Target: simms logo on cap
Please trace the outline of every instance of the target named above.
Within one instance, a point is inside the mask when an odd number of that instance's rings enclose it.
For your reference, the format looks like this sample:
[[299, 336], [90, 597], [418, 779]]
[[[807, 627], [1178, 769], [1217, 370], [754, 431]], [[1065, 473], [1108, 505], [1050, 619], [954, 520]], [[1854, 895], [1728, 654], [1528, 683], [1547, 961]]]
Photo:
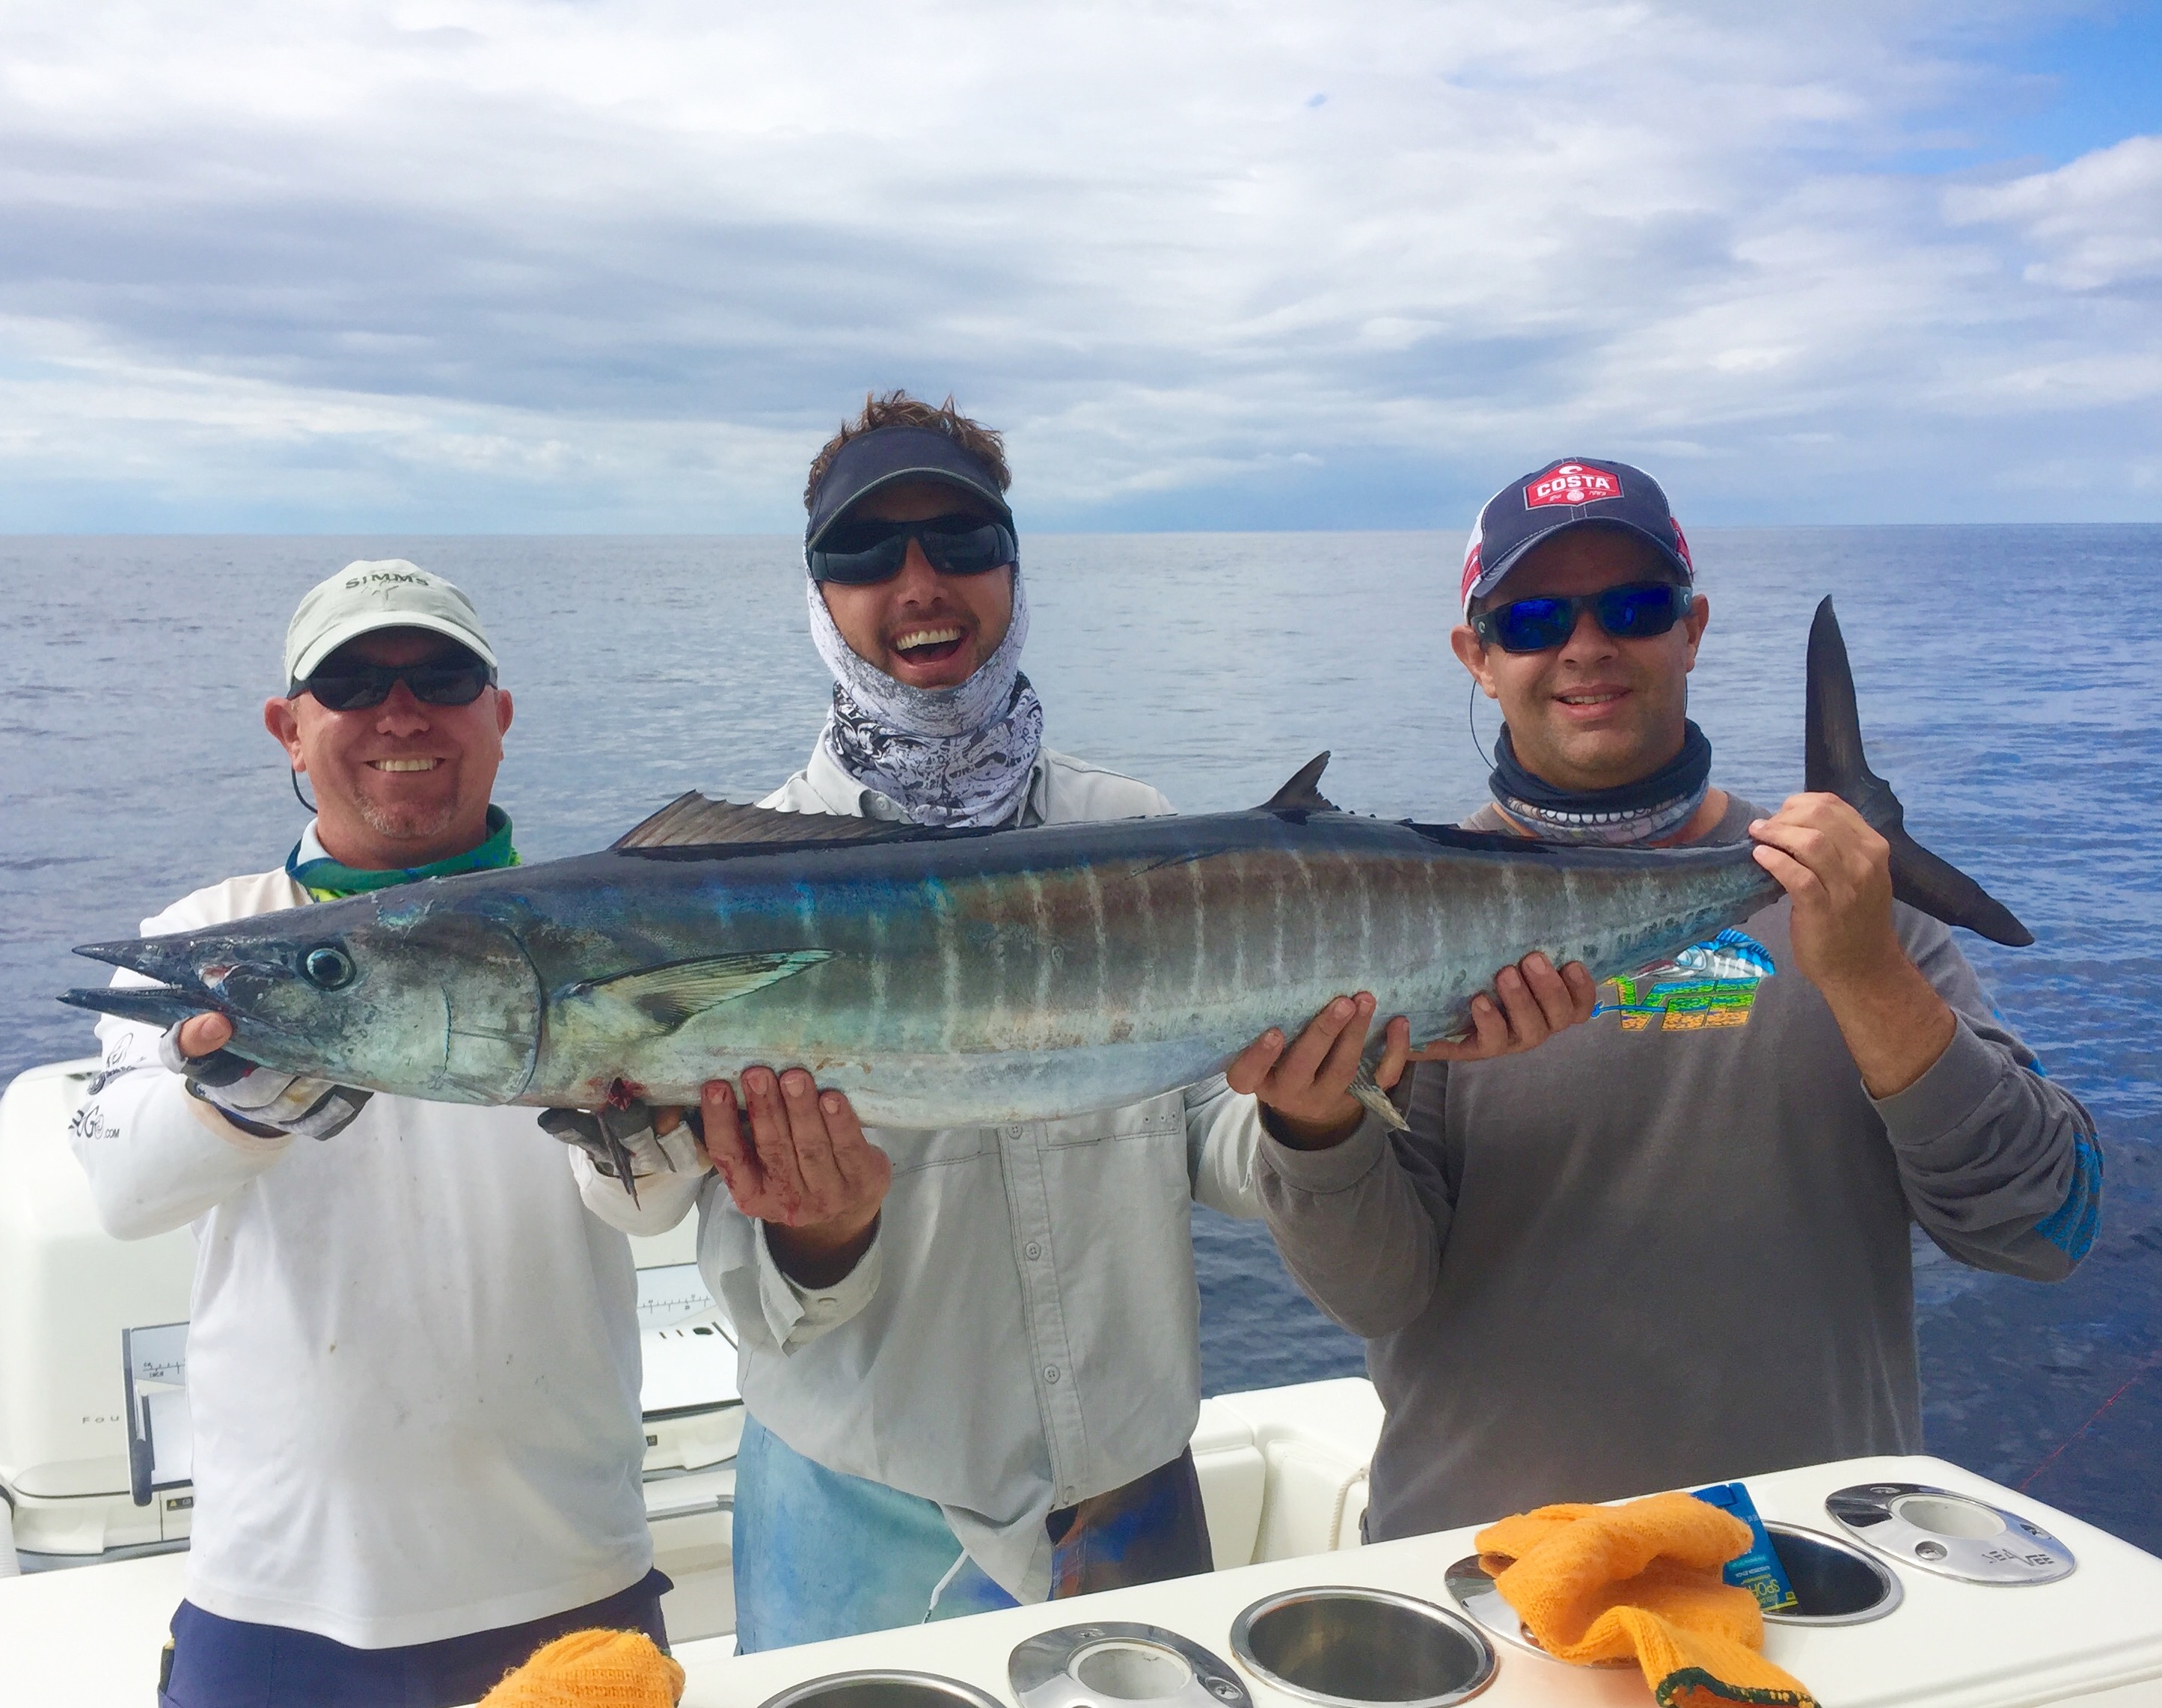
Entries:
[[342, 583], [347, 590], [407, 585], [431, 588], [436, 585], [434, 579], [421, 571], [394, 572], [370, 568], [363, 574], [351, 576]]
[[1523, 489], [1527, 509], [1554, 505], [1574, 506], [1622, 496], [1619, 477], [1608, 471], [1573, 462], [1564, 462], [1558, 465]]

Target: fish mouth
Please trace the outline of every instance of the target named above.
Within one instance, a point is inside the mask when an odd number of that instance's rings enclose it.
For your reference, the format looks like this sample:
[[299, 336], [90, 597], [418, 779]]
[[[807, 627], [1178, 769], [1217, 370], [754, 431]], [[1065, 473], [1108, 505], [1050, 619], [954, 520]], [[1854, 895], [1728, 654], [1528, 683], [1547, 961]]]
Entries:
[[72, 990], [61, 994], [57, 1000], [66, 1005], [166, 1028], [206, 1012], [227, 1013], [230, 1018], [230, 1011], [198, 994], [165, 985], [146, 986], [112, 986]]
[[170, 985], [192, 985], [199, 982], [185, 956], [171, 938], [153, 937], [77, 946], [73, 952], [88, 958], [111, 964]]
[[58, 999], [67, 1005], [124, 1018], [167, 1026], [205, 1012], [218, 1012], [236, 1021], [255, 1019], [243, 1005], [247, 991], [280, 978], [279, 969], [232, 959], [197, 966], [185, 936], [139, 938], [80, 946], [74, 952], [154, 980], [150, 985], [118, 985], [70, 990]]
[[78, 946], [74, 953], [156, 980], [149, 986], [119, 985], [70, 990], [57, 999], [66, 1005], [124, 1019], [167, 1026], [208, 1011], [232, 1014], [229, 1005], [212, 995], [190, 964], [184, 952], [170, 940], [149, 938]]

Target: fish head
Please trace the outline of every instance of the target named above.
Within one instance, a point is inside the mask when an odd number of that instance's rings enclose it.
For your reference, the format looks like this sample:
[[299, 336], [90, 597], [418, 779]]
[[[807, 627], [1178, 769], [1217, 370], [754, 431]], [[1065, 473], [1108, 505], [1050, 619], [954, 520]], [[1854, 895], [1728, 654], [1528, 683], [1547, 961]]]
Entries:
[[87, 946], [77, 952], [156, 979], [157, 985], [72, 994], [81, 1005], [168, 1023], [201, 1011], [223, 1013], [234, 1025], [231, 1051], [266, 1067], [363, 1089], [457, 1103], [512, 1101], [530, 1079], [540, 1037], [541, 986], [512, 919], [420, 892], [416, 885], [159, 937]]

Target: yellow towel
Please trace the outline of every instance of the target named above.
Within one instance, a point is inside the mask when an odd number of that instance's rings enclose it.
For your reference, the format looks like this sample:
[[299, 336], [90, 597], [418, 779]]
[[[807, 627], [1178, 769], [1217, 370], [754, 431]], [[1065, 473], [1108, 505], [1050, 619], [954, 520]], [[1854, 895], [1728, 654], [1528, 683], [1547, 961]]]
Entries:
[[480, 1708], [674, 1708], [684, 1688], [684, 1669], [643, 1633], [596, 1629], [573, 1632], [545, 1645], [488, 1693]]
[[1499, 1591], [1543, 1648], [1559, 1658], [1580, 1664], [1635, 1658], [1663, 1708], [1714, 1708], [1731, 1702], [1815, 1708], [1815, 1700], [1800, 1683], [1760, 1654], [1763, 1629], [1759, 1606], [1751, 1591], [1724, 1584], [1720, 1568], [1752, 1545], [1752, 1532], [1742, 1521], [1687, 1494], [1670, 1492], [1616, 1506], [1558, 1505], [1507, 1518], [1481, 1532], [1475, 1539]]

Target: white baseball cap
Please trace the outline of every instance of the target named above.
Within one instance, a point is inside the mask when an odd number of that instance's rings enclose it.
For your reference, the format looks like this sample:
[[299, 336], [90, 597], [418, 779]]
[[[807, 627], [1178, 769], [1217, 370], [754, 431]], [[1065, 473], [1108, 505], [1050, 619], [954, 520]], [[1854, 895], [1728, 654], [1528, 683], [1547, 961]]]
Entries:
[[387, 629], [416, 628], [439, 633], [470, 649], [493, 669], [498, 663], [471, 599], [451, 582], [403, 559], [356, 561], [311, 588], [300, 601], [290, 623], [284, 655], [289, 693], [295, 691], [336, 649], [362, 635]]

